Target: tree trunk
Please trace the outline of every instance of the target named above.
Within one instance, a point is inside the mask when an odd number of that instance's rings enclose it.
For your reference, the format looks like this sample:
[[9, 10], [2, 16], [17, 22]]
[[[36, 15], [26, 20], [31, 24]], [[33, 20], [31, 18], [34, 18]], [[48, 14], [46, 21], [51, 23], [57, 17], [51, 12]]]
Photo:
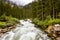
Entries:
[[43, 21], [44, 10], [43, 5], [44, 7], [43, 2], [43, 0], [41, 1], [42, 7], [42, 19]]
[[54, 13], [55, 9], [54, 11], [54, 5], [53, 8], [53, 20], [55, 16]]

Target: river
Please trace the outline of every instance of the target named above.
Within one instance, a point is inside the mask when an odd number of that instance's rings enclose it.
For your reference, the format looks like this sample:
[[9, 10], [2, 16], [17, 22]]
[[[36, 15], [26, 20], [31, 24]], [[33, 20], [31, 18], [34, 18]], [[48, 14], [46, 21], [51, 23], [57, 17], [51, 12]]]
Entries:
[[36, 28], [34, 24], [33, 24], [31, 20], [23, 21], [25, 20], [20, 20], [20, 24], [21, 22], [20, 26], [18, 23], [17, 26], [14, 30], [12, 30], [9, 32], [8, 32], [2, 36], [1, 35], [0, 40], [51, 40], [47, 35], [47, 34], [43, 32], [43, 31], [38, 28]]

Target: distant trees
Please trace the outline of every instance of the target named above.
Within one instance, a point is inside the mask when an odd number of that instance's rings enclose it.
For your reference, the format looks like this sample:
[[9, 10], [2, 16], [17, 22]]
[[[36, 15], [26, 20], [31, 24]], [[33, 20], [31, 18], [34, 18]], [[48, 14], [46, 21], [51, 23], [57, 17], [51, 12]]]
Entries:
[[20, 19], [22, 15], [23, 11], [22, 13], [23, 9], [22, 9], [16, 5], [17, 4], [12, 5], [8, 2], [6, 3], [1, 0], [0, 1], [0, 16], [4, 14], [8, 15], [6, 16], [12, 15], [12, 16]]
[[47, 16], [51, 16], [53, 18], [51, 19], [60, 18], [60, 0], [41, 0], [35, 1], [23, 7], [20, 7], [15, 4], [11, 5], [8, 1], [8, 3], [5, 3], [1, 0], [0, 1], [0, 17], [2, 14], [6, 14], [8, 17], [8, 15], [12, 15], [12, 16], [20, 19], [21, 18], [37, 18], [41, 20], [44, 20]]
[[[29, 4], [28, 5], [27, 7], [29, 7], [28, 11], [29, 10], [31, 11], [27, 13], [33, 14], [33, 18], [39, 18], [40, 20], [44, 20], [47, 16], [51, 16], [52, 18], [53, 19], [60, 18], [60, 16], [58, 16], [60, 13], [60, 8], [59, 3], [60, 5], [60, 0], [40, 0], [33, 2]], [[30, 5], [31, 6], [29, 6], [29, 5]]]

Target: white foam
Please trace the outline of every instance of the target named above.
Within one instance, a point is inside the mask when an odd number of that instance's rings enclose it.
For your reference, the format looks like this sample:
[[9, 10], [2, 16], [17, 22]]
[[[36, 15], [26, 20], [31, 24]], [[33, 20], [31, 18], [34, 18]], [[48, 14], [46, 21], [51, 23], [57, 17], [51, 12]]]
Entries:
[[24, 25], [23, 26], [17, 27], [15, 27], [17, 28], [12, 31], [8, 32], [9, 33], [5, 36], [2, 36], [4, 37], [0, 39], [3, 40], [50, 40], [50, 39], [47, 35], [46, 33], [45, 33], [39, 29], [34, 27], [35, 25], [30, 22], [31, 20], [28, 21], [20, 20], [20, 23]]

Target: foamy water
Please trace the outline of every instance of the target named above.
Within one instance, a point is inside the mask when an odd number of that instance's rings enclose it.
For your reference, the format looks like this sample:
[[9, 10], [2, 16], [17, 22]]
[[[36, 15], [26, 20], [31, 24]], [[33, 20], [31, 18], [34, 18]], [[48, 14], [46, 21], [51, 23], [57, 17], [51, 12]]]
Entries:
[[35, 27], [35, 25], [31, 23], [33, 21], [29, 20], [25, 21], [24, 20], [20, 20], [20, 23], [23, 25], [19, 25], [19, 23], [16, 28], [16, 29], [13, 30], [9, 32], [6, 33], [8, 34], [6, 34], [1, 37], [0, 36], [0, 40], [51, 40], [47, 35], [46, 33], [45, 33], [41, 30]]

